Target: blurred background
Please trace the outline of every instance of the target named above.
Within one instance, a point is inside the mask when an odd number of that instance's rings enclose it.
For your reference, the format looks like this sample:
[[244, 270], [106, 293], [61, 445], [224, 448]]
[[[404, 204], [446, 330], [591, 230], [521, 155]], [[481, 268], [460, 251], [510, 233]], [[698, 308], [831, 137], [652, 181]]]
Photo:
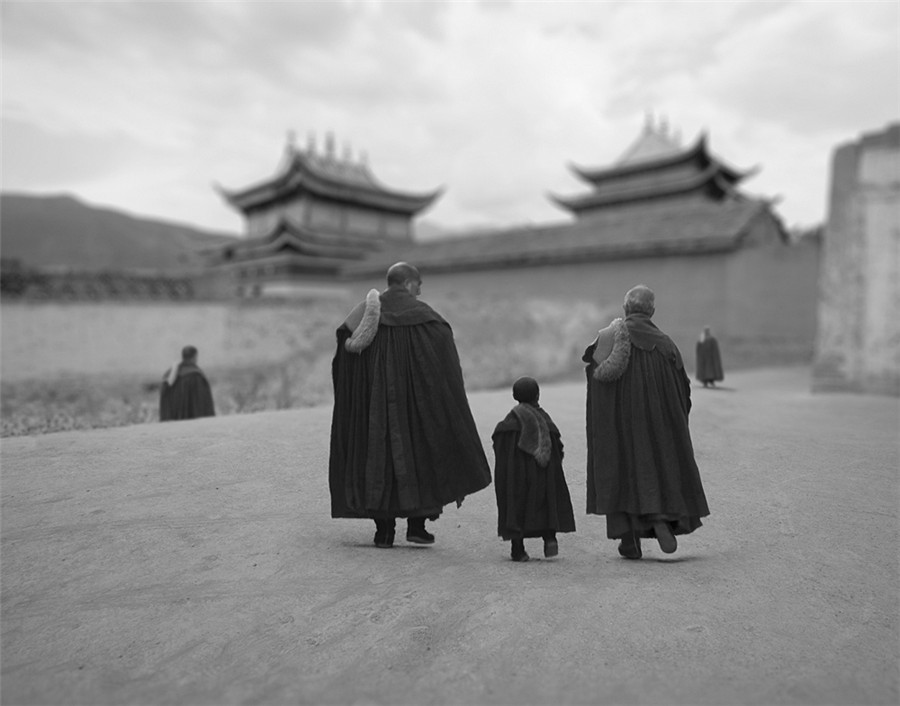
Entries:
[[640, 282], [657, 291], [656, 323], [676, 340], [693, 377], [695, 344], [704, 326], [711, 326], [728, 368], [811, 365], [814, 390], [900, 395], [900, 102], [900, 6], [892, 2], [646, 2], [345, 2], [260, 2], [2, 3], [2, 196], [0, 200], [0, 398], [3, 436], [156, 421], [161, 377], [187, 344], [196, 346], [220, 415], [330, 403], [335, 329], [370, 287], [383, 288], [386, 267], [401, 259], [417, 264], [424, 277], [422, 297], [451, 321], [468, 389], [503, 386], [524, 373], [546, 381], [579, 377], [583, 349], [620, 311], [625, 290]]

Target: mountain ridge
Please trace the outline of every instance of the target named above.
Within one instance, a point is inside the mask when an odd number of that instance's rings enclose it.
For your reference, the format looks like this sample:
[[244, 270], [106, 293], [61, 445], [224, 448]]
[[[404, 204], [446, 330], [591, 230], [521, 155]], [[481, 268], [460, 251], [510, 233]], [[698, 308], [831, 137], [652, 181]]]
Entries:
[[204, 250], [214, 249], [237, 239], [239, 234], [219, 232], [156, 218], [132, 215], [113, 207], [91, 205], [76, 196], [66, 193], [39, 195], [4, 191], [0, 196], [0, 254], [6, 261], [18, 261], [23, 267], [44, 268], [67, 268], [90, 271], [116, 269], [181, 271], [202, 268], [205, 263]]

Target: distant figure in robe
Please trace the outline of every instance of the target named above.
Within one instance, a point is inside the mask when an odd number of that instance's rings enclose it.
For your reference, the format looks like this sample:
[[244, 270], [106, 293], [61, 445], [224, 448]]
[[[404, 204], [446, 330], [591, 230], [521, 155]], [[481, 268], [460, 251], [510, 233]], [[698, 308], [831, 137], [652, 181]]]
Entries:
[[703, 383], [704, 388], [710, 386], [715, 387], [715, 382], [722, 381], [724, 377], [718, 343], [716, 339], [712, 334], [709, 326], [705, 326], [696, 346], [696, 378]]
[[674, 553], [677, 548], [676, 535], [689, 534], [702, 525], [701, 518], [710, 514], [694, 455], [688, 420], [691, 407], [689, 378], [684, 369], [681, 354], [673, 341], [650, 321], [655, 311], [655, 295], [648, 287], [640, 285], [629, 290], [624, 300], [625, 319], [618, 318], [601, 331], [585, 352], [587, 384], [587, 513], [606, 516], [608, 538], [620, 541], [618, 552], [627, 559], [641, 559], [641, 538], [656, 538], [663, 553]]
[[447, 503], [461, 504], [464, 498], [490, 485], [491, 478], [489, 465], [468, 403], [459, 359], [450, 325], [426, 303], [418, 299], [423, 281], [417, 268], [401, 261], [387, 269], [387, 288], [381, 293], [373, 288], [336, 330], [336, 350], [332, 365], [334, 399], [329, 466], [331, 513], [333, 518], [370, 518], [375, 524], [374, 545], [386, 549], [394, 544], [396, 518], [407, 518], [406, 541], [430, 546], [436, 537], [425, 529], [425, 519], [436, 520]]
[[575, 523], [573, 509], [562, 465], [563, 447], [559, 430], [549, 415], [539, 404], [539, 385], [532, 377], [519, 377], [512, 386], [513, 397], [518, 403], [496, 427], [492, 435], [495, 458], [495, 475], [494, 480], [498, 511], [498, 535], [511, 543], [511, 557], [514, 562], [525, 562], [530, 558], [524, 547], [524, 538], [543, 537], [545, 558], [558, 555], [557, 532], [575, 532]]
[[202, 417], [215, 416], [214, 405], [210, 385], [206, 377], [197, 364], [198, 352], [195, 347], [189, 345], [182, 348], [182, 360], [174, 364], [164, 374], [160, 392], [159, 419], [163, 421], [185, 420]]

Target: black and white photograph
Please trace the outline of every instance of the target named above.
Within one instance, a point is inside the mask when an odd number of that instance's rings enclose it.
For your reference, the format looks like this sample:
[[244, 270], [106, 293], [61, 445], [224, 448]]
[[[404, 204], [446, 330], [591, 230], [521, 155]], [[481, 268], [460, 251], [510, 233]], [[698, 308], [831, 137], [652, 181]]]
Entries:
[[900, 1], [871, 0], [0, 0], [0, 704], [11, 706], [290, 705], [896, 705], [900, 694]]

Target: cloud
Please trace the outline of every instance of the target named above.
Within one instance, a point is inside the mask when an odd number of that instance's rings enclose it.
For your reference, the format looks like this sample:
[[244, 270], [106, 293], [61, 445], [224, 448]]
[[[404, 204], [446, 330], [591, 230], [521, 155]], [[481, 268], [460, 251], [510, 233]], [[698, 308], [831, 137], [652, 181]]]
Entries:
[[[788, 220], [811, 221], [824, 216], [828, 157], [835, 144], [882, 125], [897, 114], [900, 55], [897, 3], [685, 2], [388, 2], [352, 0], [333, 2], [260, 2], [2, 3], [4, 139], [28, 134], [28, 144], [3, 149], [4, 188], [40, 189], [42, 172], [50, 189], [69, 179], [70, 191], [107, 203], [209, 226], [240, 228], [240, 220], [209, 187], [213, 180], [235, 189], [271, 176], [279, 160], [287, 131], [336, 134], [338, 141], [366, 151], [375, 173], [389, 186], [415, 191], [448, 188], [427, 218], [447, 226], [557, 219], [566, 215], [548, 203], [545, 192], [572, 193], [584, 189], [566, 170], [567, 161], [597, 167], [617, 158], [637, 134], [646, 109], [665, 114], [689, 139], [706, 127], [715, 150], [736, 166], [764, 165], [751, 187], [764, 194], [783, 193]], [[54, 149], [66, 168], [52, 174]]]

